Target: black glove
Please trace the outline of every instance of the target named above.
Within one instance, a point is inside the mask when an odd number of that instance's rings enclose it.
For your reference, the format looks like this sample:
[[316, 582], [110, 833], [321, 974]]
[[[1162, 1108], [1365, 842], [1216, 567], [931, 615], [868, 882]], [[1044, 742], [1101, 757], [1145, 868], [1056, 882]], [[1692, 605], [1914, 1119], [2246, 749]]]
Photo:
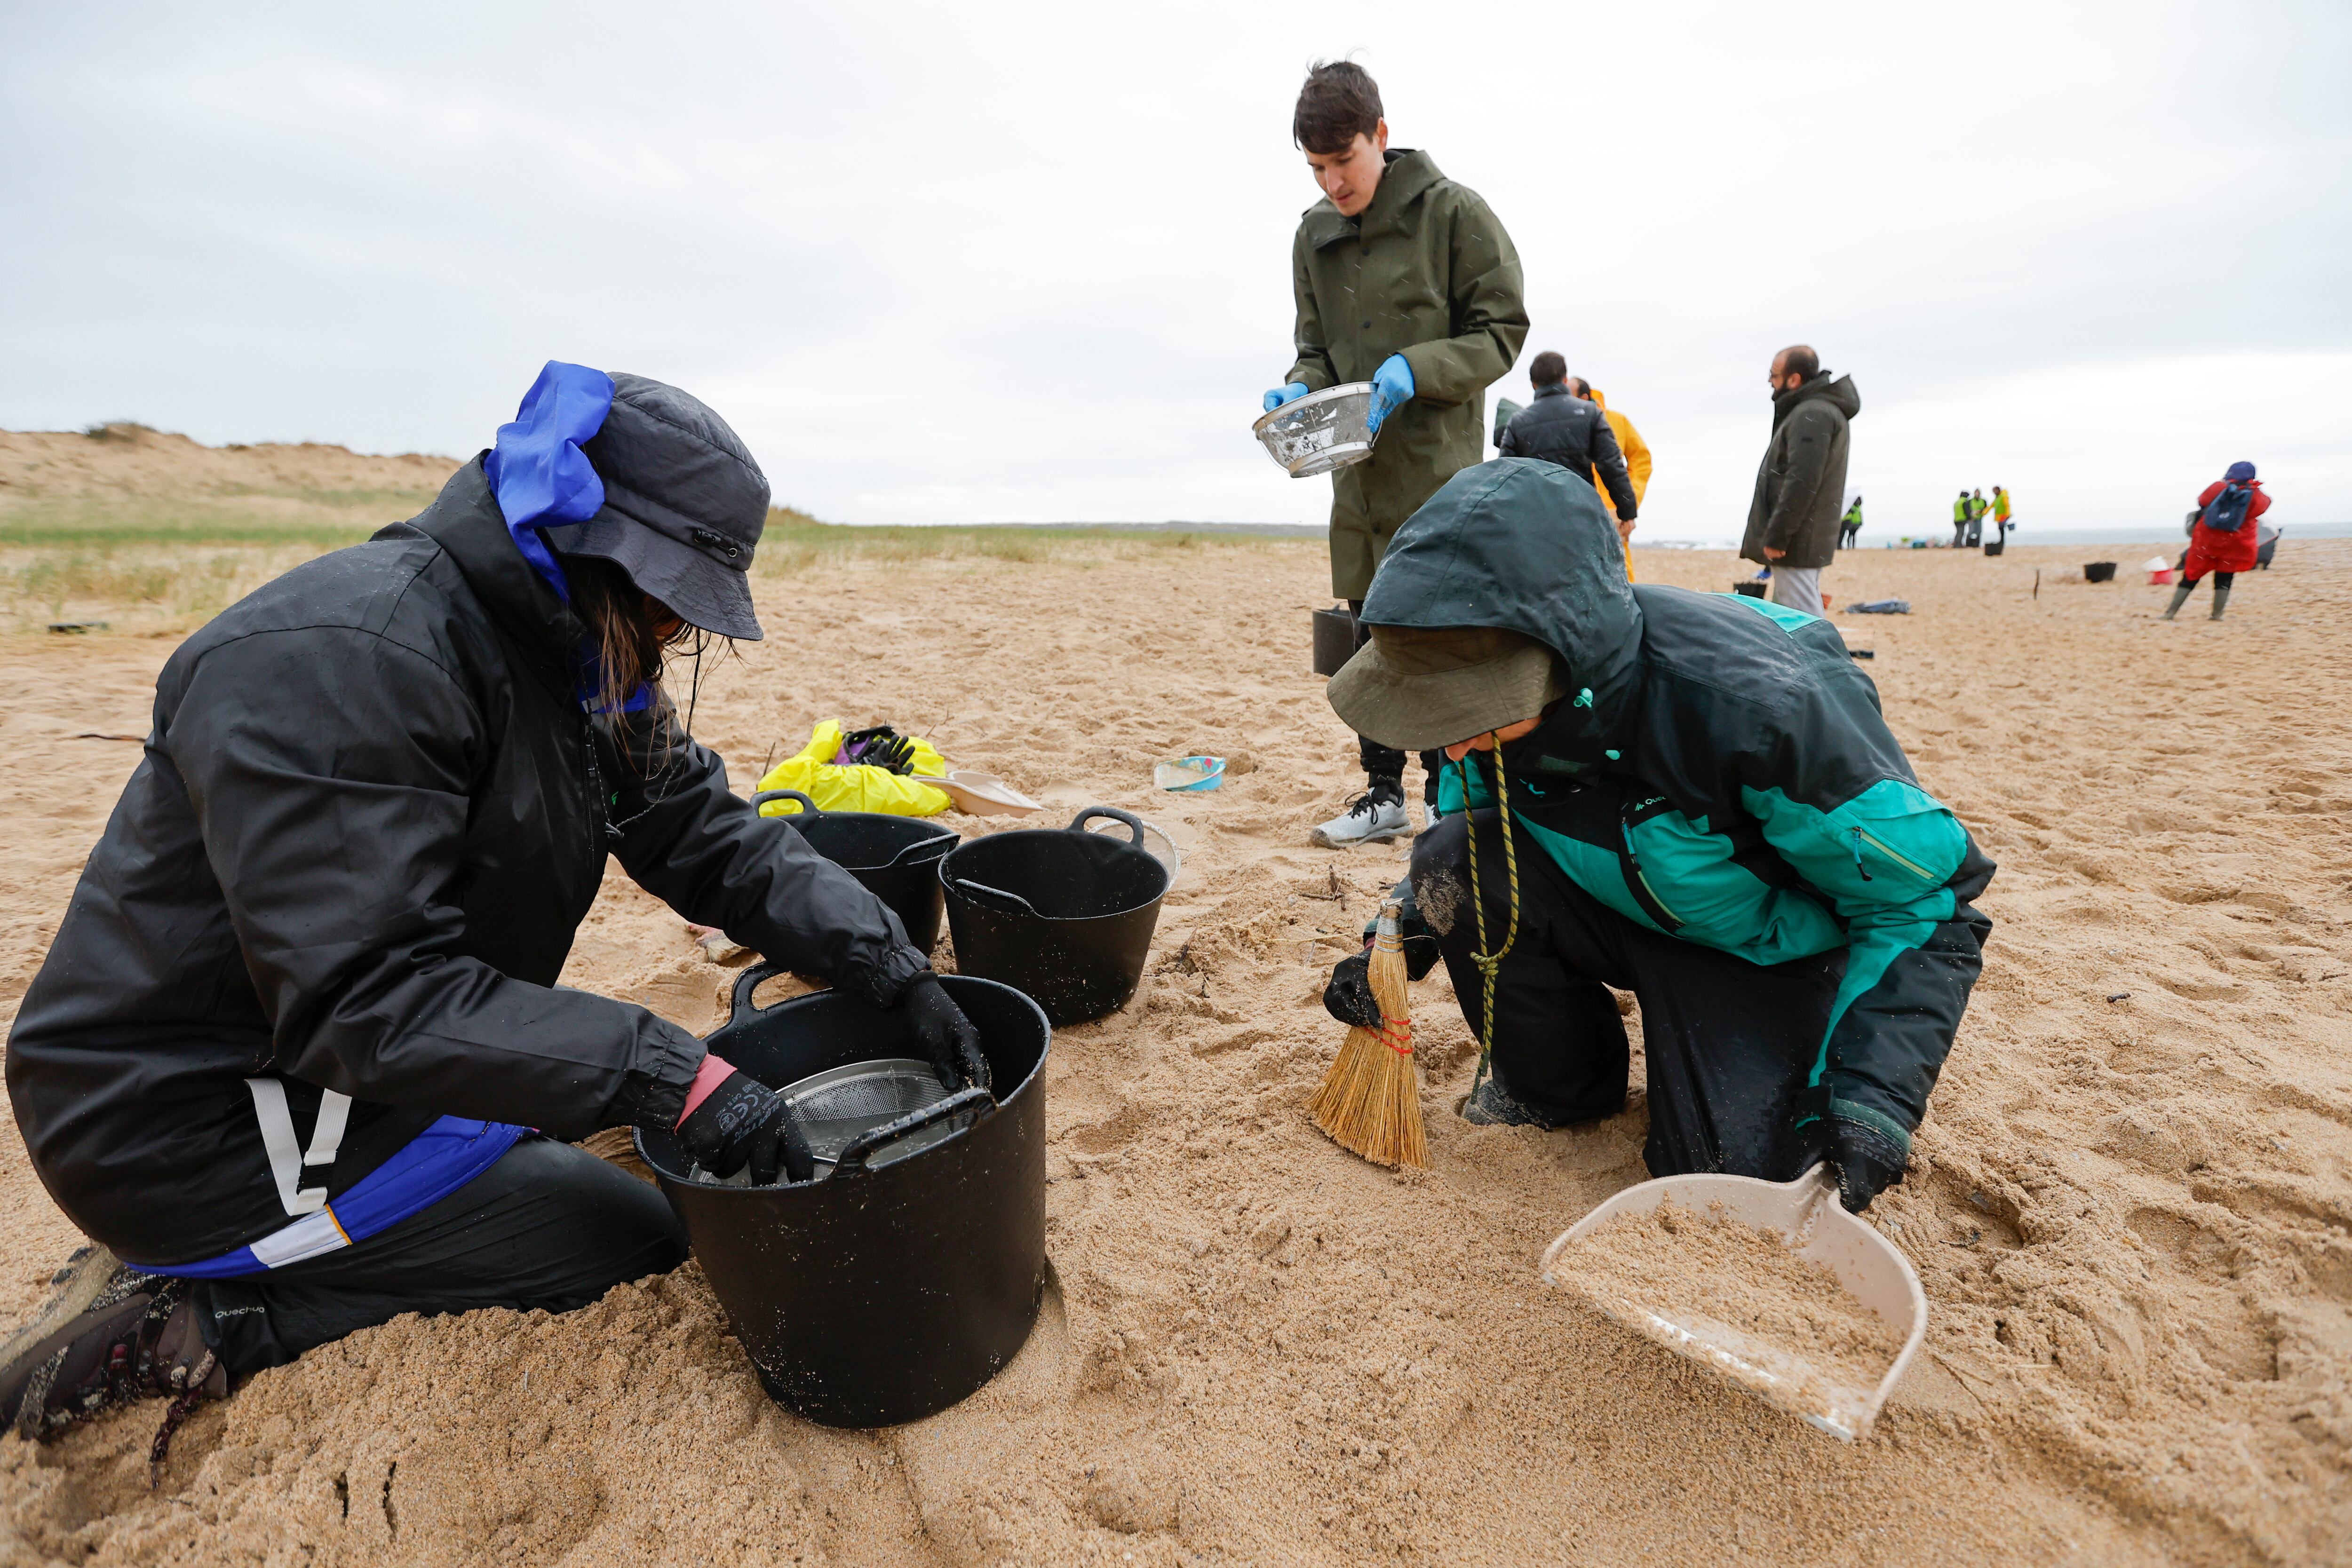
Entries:
[[1335, 967], [1323, 996], [1324, 1005], [1332, 1017], [1343, 1024], [1378, 1031], [1382, 1026], [1382, 1015], [1369, 986], [1370, 948], [1339, 961]]
[[[1426, 976], [1441, 956], [1438, 942], [1419, 910], [1410, 878], [1399, 882], [1389, 895], [1401, 904], [1400, 933], [1410, 981], [1419, 981]], [[1377, 915], [1364, 925], [1362, 935], [1368, 946], [1377, 932]]]
[[925, 972], [909, 981], [901, 995], [900, 1007], [908, 1013], [924, 1053], [931, 1061], [943, 1086], [952, 1091], [970, 1084], [992, 1091], [992, 1072], [982, 1050], [981, 1033], [949, 997], [936, 973]]
[[845, 737], [836, 759], [846, 764], [877, 767], [893, 774], [905, 775], [911, 772], [915, 747], [912, 740], [898, 735], [891, 726], [881, 726], [849, 733]]
[[676, 1128], [680, 1142], [698, 1164], [717, 1176], [731, 1176], [749, 1164], [754, 1185], [772, 1185], [781, 1167], [796, 1183], [813, 1178], [814, 1161], [801, 1128], [782, 1095], [738, 1070], [723, 1080]]
[[1838, 1176], [1841, 1200], [1849, 1212], [1863, 1213], [1884, 1188], [1902, 1182], [1908, 1161], [1908, 1153], [1882, 1129], [1841, 1116], [1832, 1118], [1829, 1158]]

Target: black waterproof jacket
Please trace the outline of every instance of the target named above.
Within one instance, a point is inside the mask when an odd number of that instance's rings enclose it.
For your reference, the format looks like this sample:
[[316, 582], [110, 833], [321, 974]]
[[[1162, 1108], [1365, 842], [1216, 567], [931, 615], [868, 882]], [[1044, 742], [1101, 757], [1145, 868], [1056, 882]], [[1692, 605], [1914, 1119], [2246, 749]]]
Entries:
[[309, 1137], [324, 1088], [354, 1097], [339, 1157], [302, 1177], [336, 1197], [442, 1114], [529, 1124], [571, 1140], [604, 1126], [675, 1118], [706, 1051], [693, 1035], [639, 1007], [553, 986], [611, 855], [673, 909], [884, 1007], [925, 964], [892, 915], [856, 882], [730, 792], [719, 758], [688, 740], [660, 745], [661, 715], [636, 716], [618, 738], [591, 728], [575, 690], [581, 624], [517, 552], [477, 457], [421, 517], [290, 571], [233, 607], [183, 643], [161, 674], [148, 747], [93, 854], [7, 1040], [6, 1083], [32, 1161], [52, 1197], [80, 1228], [128, 1259], [170, 1265], [214, 1257], [287, 1225], [246, 1079], [281, 1078], [298, 1136]]
[[[1851, 661], [1834, 624], [1757, 600], [1626, 581], [1619, 541], [1588, 481], [1543, 464], [1505, 457], [1456, 474], [1397, 534], [1360, 612], [1366, 624], [1506, 628], [1542, 642], [1563, 660], [1570, 697], [1554, 705], [1535, 731], [1503, 749], [1515, 816], [1573, 882], [1638, 925], [1765, 965], [1843, 949], [1843, 977], [1812, 1071], [1811, 1113], [1868, 1122], [1903, 1146], [1920, 1120], [1975, 982], [1990, 922], [1971, 905], [1996, 870], [1952, 813], [1923, 790], [1881, 713], [1874, 685]], [[1440, 784], [1441, 811], [1493, 804], [1452, 766]]]
[[[1828, 380], [1826, 372], [1792, 390], [1774, 393], [1773, 431], [1757, 478], [1741, 555], [1759, 563], [1803, 569], [1823, 567], [1833, 562], [1845, 489], [1850, 436], [1849, 423], [1859, 412], [1859, 394], [1849, 376]], [[1777, 562], [1762, 553], [1767, 545], [1787, 553]]]
[[1637, 503], [1622, 452], [1604, 412], [1598, 404], [1573, 396], [1562, 383], [1537, 389], [1534, 402], [1512, 420], [1497, 442], [1501, 455], [1549, 460], [1589, 478], [1597, 476], [1606, 487], [1621, 523], [1636, 517]]

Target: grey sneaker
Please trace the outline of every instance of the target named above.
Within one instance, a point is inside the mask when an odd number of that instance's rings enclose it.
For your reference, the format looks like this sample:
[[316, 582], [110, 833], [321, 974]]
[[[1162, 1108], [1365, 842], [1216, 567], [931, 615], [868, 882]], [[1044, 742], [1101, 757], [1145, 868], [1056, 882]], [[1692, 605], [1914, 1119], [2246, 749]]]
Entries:
[[1412, 825], [1400, 790], [1393, 792], [1375, 787], [1354, 800], [1346, 811], [1312, 830], [1310, 840], [1316, 846], [1327, 848], [1350, 848], [1368, 843], [1388, 841], [1412, 834]]

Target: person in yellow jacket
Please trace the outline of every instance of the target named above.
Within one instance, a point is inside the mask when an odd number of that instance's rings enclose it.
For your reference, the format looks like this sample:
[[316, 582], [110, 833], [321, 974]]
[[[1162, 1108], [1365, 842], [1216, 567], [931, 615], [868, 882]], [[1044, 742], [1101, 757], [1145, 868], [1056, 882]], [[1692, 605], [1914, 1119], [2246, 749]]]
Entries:
[[[1637, 507], [1645, 504], [1646, 486], [1654, 466], [1652, 453], [1627, 415], [1609, 408], [1604, 395], [1580, 377], [1569, 377], [1567, 384], [1571, 394], [1599, 405], [1610, 425], [1624, 457]], [[1622, 520], [1616, 525], [1626, 551], [1629, 580], [1633, 578], [1630, 537], [1635, 523]], [[1604, 508], [1615, 518], [1615, 510], [1597, 472], [1592, 479]]]

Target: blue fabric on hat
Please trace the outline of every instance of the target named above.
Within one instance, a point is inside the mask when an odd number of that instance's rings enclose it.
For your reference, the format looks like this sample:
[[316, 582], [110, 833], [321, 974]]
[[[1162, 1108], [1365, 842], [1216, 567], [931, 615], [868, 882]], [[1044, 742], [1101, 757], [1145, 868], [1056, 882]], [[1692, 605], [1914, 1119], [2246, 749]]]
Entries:
[[2256, 478], [2256, 467], [2252, 462], [2240, 461], [2232, 464], [2226, 472], [2225, 479], [2229, 481], [2251, 481]]
[[518, 550], [568, 604], [568, 581], [540, 528], [585, 522], [604, 505], [604, 485], [580, 447], [600, 431], [610, 412], [614, 389], [609, 374], [592, 368], [550, 360], [522, 400], [515, 421], [500, 427], [484, 467]]

